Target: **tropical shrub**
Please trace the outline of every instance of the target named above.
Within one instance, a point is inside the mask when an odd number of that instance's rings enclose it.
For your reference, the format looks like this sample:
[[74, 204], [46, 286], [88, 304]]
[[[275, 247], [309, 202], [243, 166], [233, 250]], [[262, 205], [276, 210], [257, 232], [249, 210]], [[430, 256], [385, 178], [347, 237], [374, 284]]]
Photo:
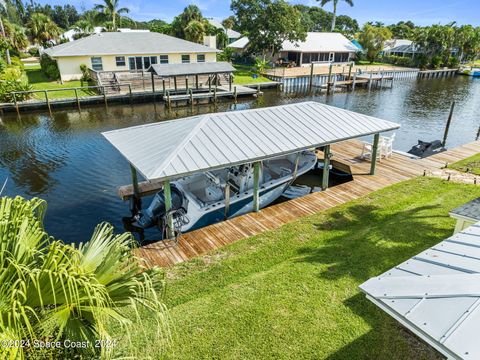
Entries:
[[28, 53], [33, 57], [38, 57], [39, 55], [39, 48], [37, 47], [32, 47], [28, 49]]
[[222, 52], [217, 55], [217, 60], [219, 61], [223, 61], [232, 62], [233, 60], [233, 55], [234, 52], [232, 48], [227, 47], [225, 48], [224, 48]]
[[60, 78], [60, 74], [57, 63], [56, 61], [46, 54], [42, 54], [40, 58], [40, 63], [42, 71], [46, 74], [46, 76], [53, 80], [56, 80]]
[[[29, 200], [19, 197], [1, 197], [0, 202], [0, 339], [6, 343], [18, 339], [27, 344], [35, 340], [52, 342], [79, 341], [89, 346], [85, 348], [66, 349], [62, 346], [51, 354], [47, 358], [72, 358], [82, 354], [86, 358], [109, 357], [113, 347], [94, 348], [95, 340], [114, 341], [109, 330], [115, 324], [123, 330], [124, 336], [128, 341], [133, 318], [138, 318], [141, 314], [148, 315], [156, 321], [156, 328], [152, 329], [162, 341], [158, 346], [165, 346], [170, 339], [166, 309], [159, 296], [164, 288], [164, 278], [158, 269], [146, 270], [132, 252], [132, 238], [130, 234], [114, 235], [112, 226], [104, 222], [97, 226], [89, 242], [76, 246], [68, 245], [49, 236], [44, 229], [43, 220], [46, 209], [45, 201], [35, 198]], [[31, 347], [6, 346], [0, 347], [0, 358], [21, 359], [39, 355], [38, 350]]]
[[439, 69], [441, 66], [443, 62], [443, 60], [441, 56], [439, 55], [432, 57], [430, 63], [430, 67], [434, 69]]
[[84, 82], [88, 82], [92, 81], [92, 78], [89, 71], [88, 72], [88, 68], [85, 64], [81, 64], [80, 67], [81, 73], [82, 71], [82, 76], [81, 81]]
[[460, 61], [458, 57], [454, 56], [450, 56], [448, 62], [447, 66], [451, 68], [458, 68], [460, 64]]
[[268, 67], [268, 61], [264, 59], [258, 58], [255, 59], [254, 67], [253, 69], [255, 73], [260, 75], [261, 74], [265, 72], [265, 71]]
[[386, 63], [400, 66], [409, 67], [413, 67], [417, 66], [415, 60], [410, 57], [406, 57], [398, 56], [390, 55], [392, 56], [385, 56], [380, 59], [379, 60]]
[[[26, 81], [19, 79], [15, 80], [0, 80], [0, 102], [13, 102], [14, 100], [13, 92], [27, 92], [32, 90], [32, 86]], [[32, 93], [25, 93], [21, 94], [15, 94], [15, 100], [20, 101], [26, 100], [32, 97]]]

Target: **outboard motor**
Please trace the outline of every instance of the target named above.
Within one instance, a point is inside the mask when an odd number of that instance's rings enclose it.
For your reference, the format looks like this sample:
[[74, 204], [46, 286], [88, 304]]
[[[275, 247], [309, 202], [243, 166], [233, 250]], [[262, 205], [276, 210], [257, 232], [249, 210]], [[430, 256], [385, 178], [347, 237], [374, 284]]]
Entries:
[[439, 140], [435, 140], [431, 142], [426, 142], [419, 140], [418, 139], [418, 144], [412, 147], [408, 152], [409, 153], [416, 156], [423, 158], [442, 152], [446, 150], [443, 146], [441, 141]]
[[[162, 190], [154, 196], [154, 197], [149, 207], [144, 210], [139, 212], [135, 217], [136, 222], [136, 226], [137, 226], [143, 229], [149, 228], [155, 226], [158, 222], [159, 219], [165, 215], [165, 200], [164, 191]], [[184, 200], [184, 196], [182, 192], [173, 184], [171, 186], [172, 210], [178, 210], [183, 207]]]

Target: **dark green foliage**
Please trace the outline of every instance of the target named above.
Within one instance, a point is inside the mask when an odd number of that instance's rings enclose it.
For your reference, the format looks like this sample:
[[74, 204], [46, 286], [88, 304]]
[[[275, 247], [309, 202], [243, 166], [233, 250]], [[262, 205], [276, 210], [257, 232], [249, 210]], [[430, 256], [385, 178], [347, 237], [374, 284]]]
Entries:
[[237, 26], [241, 33], [247, 35], [250, 41], [249, 46], [249, 50], [254, 53], [266, 55], [276, 54], [281, 49], [283, 41], [304, 41], [306, 37], [306, 28], [302, 22], [302, 18], [299, 10], [283, 0], [233, 0], [231, 3], [231, 9], [237, 19]]
[[389, 56], [385, 56], [378, 60], [389, 64], [391, 64], [396, 65], [404, 67], [414, 67], [418, 64], [416, 60], [411, 58], [412, 57], [408, 57], [396, 56], [393, 55]]
[[[21, 91], [28, 91], [32, 90], [32, 86], [28, 84], [28, 82], [20, 80], [0, 80], [0, 102], [13, 102], [14, 98], [12, 92]], [[16, 101], [22, 101], [31, 98], [32, 94], [16, 94]]]
[[56, 80], [60, 78], [60, 73], [58, 67], [57, 62], [51, 58], [46, 54], [42, 54], [41, 58], [40, 59], [40, 63], [42, 70], [47, 76], [49, 78], [53, 80]]

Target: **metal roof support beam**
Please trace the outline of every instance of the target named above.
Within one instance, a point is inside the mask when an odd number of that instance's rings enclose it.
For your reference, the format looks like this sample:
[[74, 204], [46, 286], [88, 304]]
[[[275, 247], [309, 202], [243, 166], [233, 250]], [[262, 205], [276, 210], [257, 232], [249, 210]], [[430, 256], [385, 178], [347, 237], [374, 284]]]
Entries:
[[378, 133], [374, 135], [374, 139], [372, 149], [371, 160], [371, 164], [370, 175], [375, 175], [375, 173], [377, 158], [380, 135], [379, 133]]
[[260, 162], [256, 162], [253, 164], [254, 168], [254, 174], [253, 195], [253, 211], [258, 212], [260, 209], [260, 167], [261, 163]]
[[167, 228], [167, 234], [166, 234], [168, 239], [173, 239], [175, 236], [173, 225], [173, 217], [171, 212], [172, 208], [172, 202], [171, 191], [170, 182], [171, 181], [167, 180], [163, 182], [164, 194], [165, 202], [165, 206], [167, 225], [166, 230]]
[[326, 145], [323, 150], [324, 154], [324, 163], [322, 181], [322, 190], [326, 190], [328, 188], [329, 182], [330, 162], [330, 155], [331, 157], [330, 149], [330, 145]]

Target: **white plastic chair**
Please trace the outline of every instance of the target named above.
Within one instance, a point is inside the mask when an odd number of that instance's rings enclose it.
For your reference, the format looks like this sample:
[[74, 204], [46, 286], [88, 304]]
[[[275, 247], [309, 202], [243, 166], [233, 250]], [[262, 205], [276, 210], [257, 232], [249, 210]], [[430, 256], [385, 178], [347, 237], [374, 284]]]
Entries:
[[[373, 150], [373, 145], [372, 143], [364, 142], [363, 144], [363, 148], [362, 153], [360, 157], [363, 159], [369, 160], [371, 161]], [[380, 137], [377, 150], [377, 154], [376, 159], [380, 162], [383, 155], [384, 144], [384, 140]]]
[[388, 158], [392, 156], [393, 152], [393, 143], [395, 139], [396, 134], [395, 133], [391, 135], [393, 136], [387, 137], [381, 137], [382, 148], [380, 152], [381, 154], [384, 158]]

